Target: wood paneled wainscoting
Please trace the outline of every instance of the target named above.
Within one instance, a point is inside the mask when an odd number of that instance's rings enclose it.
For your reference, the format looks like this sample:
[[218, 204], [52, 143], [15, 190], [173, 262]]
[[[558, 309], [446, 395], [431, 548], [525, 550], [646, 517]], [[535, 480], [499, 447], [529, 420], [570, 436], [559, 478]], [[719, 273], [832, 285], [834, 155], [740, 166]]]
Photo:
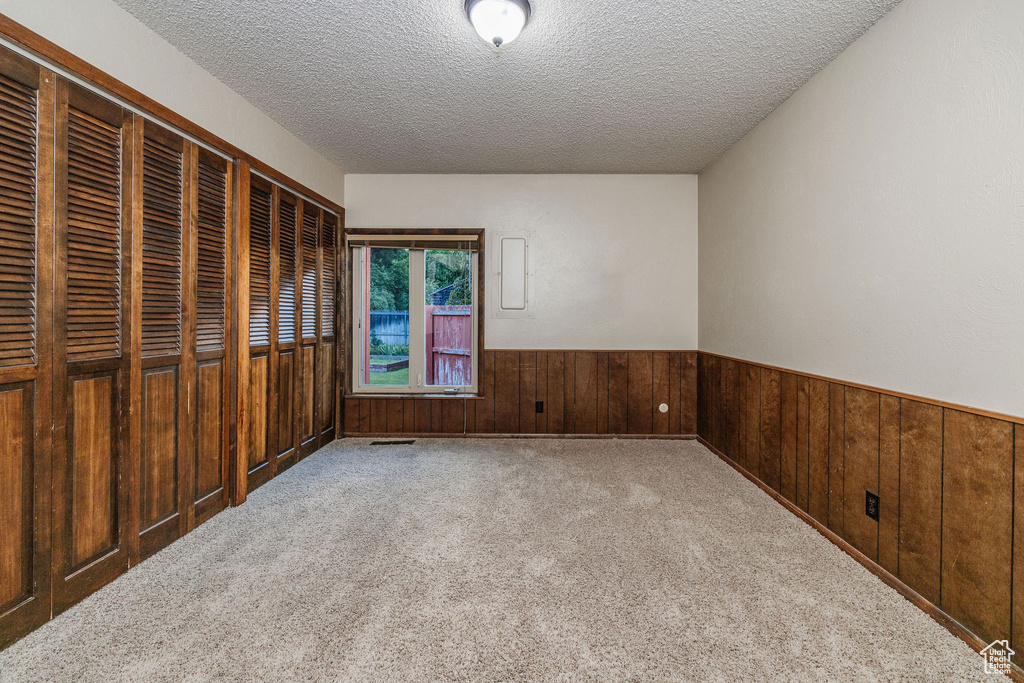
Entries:
[[[344, 432], [348, 436], [410, 434], [433, 435], [514, 435], [695, 436], [697, 417], [697, 353], [692, 351], [550, 351], [484, 350], [480, 366], [480, 397], [384, 397], [346, 396], [344, 410]], [[658, 408], [663, 402], [669, 409], [663, 413]], [[543, 412], [537, 412], [538, 401], [543, 402]]]
[[[264, 380], [291, 420], [278, 428], [278, 404], [260, 403], [262, 424], [271, 423], [285, 458], [303, 457], [335, 437], [337, 397], [338, 263], [341, 208], [316, 195], [0, 15], [0, 33], [33, 57], [0, 45], [0, 648], [80, 600], [230, 505], [244, 501], [248, 485], [248, 432], [250, 374], [249, 313], [250, 250], [269, 277], [266, 294], [273, 294], [273, 321], [258, 319], [255, 335], [274, 334], [274, 351], [297, 358], [281, 373], [276, 357]], [[272, 193], [267, 223], [250, 228], [250, 181]], [[249, 235], [266, 229], [269, 241], [250, 246]], [[282, 262], [288, 285], [277, 301]], [[276, 179], [273, 185], [253, 175], [253, 167]], [[277, 325], [282, 308], [290, 325]]]
[[[1015, 459], [1024, 455], [1024, 420], [703, 353], [699, 356], [699, 402], [698, 436], [712, 449], [833, 540], [977, 650], [996, 640], [1009, 639], [1016, 652], [1024, 651], [1024, 467], [1015, 468]], [[878, 496], [877, 520], [867, 514], [867, 495]]]

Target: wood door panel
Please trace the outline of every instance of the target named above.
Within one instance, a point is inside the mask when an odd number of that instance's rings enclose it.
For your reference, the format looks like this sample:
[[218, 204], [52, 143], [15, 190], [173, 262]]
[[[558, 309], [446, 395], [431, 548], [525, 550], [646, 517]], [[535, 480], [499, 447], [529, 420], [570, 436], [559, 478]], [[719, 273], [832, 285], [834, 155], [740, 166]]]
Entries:
[[943, 435], [942, 431], [943, 411], [940, 407], [905, 399], [901, 401], [900, 468], [900, 513], [898, 558], [899, 578], [933, 604], [940, 604], [940, 563], [941, 541]]
[[115, 549], [118, 544], [118, 454], [116, 438], [117, 404], [117, 376], [112, 373], [102, 376], [72, 380], [70, 420], [72, 424], [70, 448], [72, 466], [70, 523], [71, 567], [72, 571]]
[[143, 372], [142, 414], [141, 483], [141, 521], [140, 528], [144, 532], [159, 523], [177, 514], [178, 486], [178, 372], [176, 368], [161, 368]]
[[878, 557], [878, 523], [866, 515], [865, 510], [867, 492], [879, 495], [879, 420], [880, 398], [878, 393], [847, 386], [845, 390], [844, 517], [845, 538], [855, 547], [875, 562]]
[[315, 347], [310, 346], [302, 348], [302, 408], [301, 412], [302, 426], [301, 439], [304, 443], [316, 436], [314, 425], [315, 393]]
[[250, 361], [249, 431], [248, 466], [250, 471], [268, 461], [268, 433], [267, 426], [268, 404], [268, 359], [266, 355], [253, 357]]
[[1011, 574], [1013, 509], [1013, 425], [1009, 422], [948, 409], [944, 413], [944, 444], [943, 467], [941, 608], [987, 642], [1010, 637], [1012, 582]]
[[294, 447], [294, 427], [295, 419], [294, 403], [295, 397], [294, 384], [294, 363], [295, 353], [291, 351], [284, 351], [279, 353], [278, 368], [278, 402], [277, 411], [278, 428], [276, 449], [279, 457], [290, 453]]
[[34, 478], [33, 445], [32, 383], [0, 387], [0, 529], [4, 530], [0, 538], [0, 615], [32, 593], [34, 532], [33, 523], [33, 484]]
[[319, 411], [320, 413], [319, 426], [321, 433], [329, 432], [334, 426], [335, 400], [335, 366], [334, 347], [332, 343], [324, 342], [322, 346], [322, 354], [323, 370], [319, 379], [320, 393]]
[[196, 476], [194, 502], [199, 502], [222, 489], [224, 482], [224, 457], [222, 437], [223, 431], [223, 363], [220, 359], [199, 364], [197, 368], [196, 454], [195, 471]]

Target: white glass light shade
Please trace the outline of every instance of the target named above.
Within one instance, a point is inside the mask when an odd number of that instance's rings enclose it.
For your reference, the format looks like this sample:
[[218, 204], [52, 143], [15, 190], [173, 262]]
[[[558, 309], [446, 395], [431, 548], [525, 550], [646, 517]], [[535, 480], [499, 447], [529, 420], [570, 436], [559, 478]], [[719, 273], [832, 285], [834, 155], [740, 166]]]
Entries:
[[525, 0], [467, 0], [467, 9], [469, 18], [478, 34], [482, 39], [499, 47], [516, 39], [524, 27], [529, 16], [529, 3]]

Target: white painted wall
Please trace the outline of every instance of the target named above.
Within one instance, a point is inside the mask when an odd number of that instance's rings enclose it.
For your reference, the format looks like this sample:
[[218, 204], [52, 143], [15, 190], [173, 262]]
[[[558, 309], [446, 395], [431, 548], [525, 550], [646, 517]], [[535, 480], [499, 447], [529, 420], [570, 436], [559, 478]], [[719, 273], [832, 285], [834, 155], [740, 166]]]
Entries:
[[[486, 297], [485, 343], [488, 348], [621, 350], [628, 349], [696, 349], [697, 338], [697, 178], [692, 175], [347, 175], [346, 180], [346, 220], [348, 227], [398, 227], [402, 228], [477, 227], [487, 230], [486, 260], [490, 266], [496, 248], [495, 235], [504, 232], [531, 232], [529, 248], [535, 274], [530, 296], [533, 319], [499, 319], [494, 316], [494, 294]], [[488, 267], [486, 292], [497, 292], [495, 269]]]
[[700, 349], [1014, 415], [1024, 415], [1024, 2], [1017, 0], [906, 0], [700, 175]]
[[344, 200], [344, 172], [325, 159], [110, 0], [0, 0], [0, 12], [264, 162], [339, 204]]

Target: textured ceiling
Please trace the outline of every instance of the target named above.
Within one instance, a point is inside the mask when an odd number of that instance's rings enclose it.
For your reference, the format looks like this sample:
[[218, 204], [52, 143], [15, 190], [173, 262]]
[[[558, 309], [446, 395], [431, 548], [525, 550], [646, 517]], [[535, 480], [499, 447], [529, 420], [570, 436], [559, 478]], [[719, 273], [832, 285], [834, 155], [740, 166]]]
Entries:
[[479, 40], [465, 16], [461, 0], [115, 0], [152, 29], [348, 173], [638, 173], [699, 172], [896, 4], [895, 0], [532, 0], [533, 16], [517, 41], [496, 51]]

